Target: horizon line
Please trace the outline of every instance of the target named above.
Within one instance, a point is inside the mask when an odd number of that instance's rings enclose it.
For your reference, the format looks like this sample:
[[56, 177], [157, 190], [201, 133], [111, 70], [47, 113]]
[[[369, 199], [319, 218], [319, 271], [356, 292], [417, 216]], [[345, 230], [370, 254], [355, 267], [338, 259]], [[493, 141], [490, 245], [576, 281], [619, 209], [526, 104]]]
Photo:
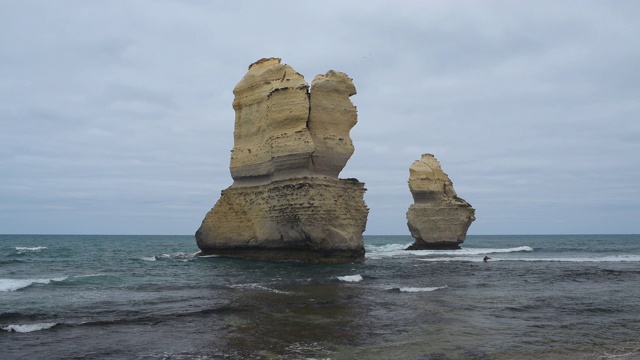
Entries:
[[[195, 234], [160, 234], [120, 233], [106, 234], [108, 233], [0, 233], [0, 236], [43, 236], [47, 235], [51, 236], [55, 235], [56, 236], [193, 236], [195, 239]], [[494, 234], [490, 234], [467, 234], [467, 236], [574, 236], [597, 235], [640, 235], [640, 233], [516, 233]], [[410, 234], [363, 234], [363, 236], [401, 236], [412, 237]]]

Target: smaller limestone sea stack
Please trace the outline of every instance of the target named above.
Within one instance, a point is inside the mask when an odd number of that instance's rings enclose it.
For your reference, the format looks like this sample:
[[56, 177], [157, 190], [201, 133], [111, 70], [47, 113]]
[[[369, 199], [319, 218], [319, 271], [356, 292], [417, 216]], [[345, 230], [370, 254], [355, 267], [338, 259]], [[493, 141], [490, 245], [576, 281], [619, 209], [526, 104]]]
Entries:
[[354, 179], [338, 179], [339, 174], [355, 150], [348, 133], [357, 121], [357, 112], [349, 97], [357, 93], [352, 81], [346, 74], [332, 70], [315, 78], [310, 87], [301, 75], [277, 58], [260, 59], [251, 65], [248, 72], [234, 89], [233, 107], [235, 111], [234, 146], [229, 167], [234, 183], [221, 193], [221, 197], [204, 219], [196, 234], [197, 243], [203, 255], [213, 254], [232, 257], [329, 263], [360, 261], [364, 259], [363, 233], [366, 225], [368, 209], [364, 202], [364, 184]]
[[463, 199], [458, 197], [448, 176], [442, 169], [437, 159], [431, 154], [423, 154], [420, 160], [415, 161], [410, 167], [409, 186], [415, 203], [410, 206], [407, 213], [408, 227], [415, 241], [407, 250], [437, 249], [460, 249], [459, 244], [465, 240], [467, 230], [475, 218], [475, 209]]

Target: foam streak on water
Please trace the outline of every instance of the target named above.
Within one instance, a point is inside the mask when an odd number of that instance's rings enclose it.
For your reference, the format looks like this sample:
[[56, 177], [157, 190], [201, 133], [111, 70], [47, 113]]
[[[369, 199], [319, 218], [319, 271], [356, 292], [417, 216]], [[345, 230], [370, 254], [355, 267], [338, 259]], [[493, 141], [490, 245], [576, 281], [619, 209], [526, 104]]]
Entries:
[[33, 284], [48, 284], [52, 281], [64, 281], [68, 277], [57, 277], [59, 278], [39, 279], [0, 279], [0, 292], [4, 292], [15, 291], [20, 289], [25, 288]]
[[44, 246], [37, 246], [35, 247], [15, 247], [15, 249], [18, 253], [22, 254], [23, 253], [35, 252], [39, 252], [48, 248]]
[[[563, 258], [557, 257], [539, 257], [535, 258], [531, 257], [519, 257], [515, 258], [503, 257], [492, 257], [488, 259], [491, 261], [514, 261], [537, 262], [575, 262], [596, 263], [619, 262], [640, 262], [640, 256], [636, 255], [618, 255], [616, 256], [606, 256], [600, 257], [596, 256], [588, 257], [567, 257]], [[441, 257], [419, 258], [420, 261], [437, 262], [465, 261], [470, 262], [484, 262], [484, 258], [478, 257], [471, 257], [457, 256], [455, 257]]]
[[357, 274], [355, 275], [350, 275], [342, 276], [338, 276], [337, 279], [344, 282], [359, 282], [363, 280], [363, 278], [361, 275]]
[[445, 255], [456, 256], [474, 256], [501, 253], [524, 252], [531, 252], [535, 250], [530, 246], [522, 246], [506, 248], [475, 248], [452, 250], [405, 250], [408, 246], [408, 244], [389, 244], [391, 245], [379, 246], [372, 246], [368, 247], [366, 255], [367, 259], [378, 259], [390, 257], [430, 256], [438, 255], [439, 256]]
[[3, 330], [11, 332], [26, 333], [43, 330], [49, 329], [57, 325], [57, 323], [39, 323], [37, 324], [12, 325], [9, 325], [1, 328]]
[[399, 289], [401, 293], [402, 292], [429, 292], [438, 290], [446, 288], [446, 286], [444, 287], [429, 287], [425, 288], [409, 287], [403, 287]]

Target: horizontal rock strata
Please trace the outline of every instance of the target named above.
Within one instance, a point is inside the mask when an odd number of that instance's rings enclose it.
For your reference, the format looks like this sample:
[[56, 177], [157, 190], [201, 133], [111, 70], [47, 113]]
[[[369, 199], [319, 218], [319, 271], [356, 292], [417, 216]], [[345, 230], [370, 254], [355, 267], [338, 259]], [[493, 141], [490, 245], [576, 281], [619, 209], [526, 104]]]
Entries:
[[308, 170], [311, 155], [315, 148], [307, 126], [309, 111], [308, 85], [302, 76], [287, 65], [280, 64], [280, 59], [271, 58], [261, 60], [253, 64], [248, 72], [234, 89], [233, 107], [235, 111], [234, 144], [231, 158], [230, 171], [236, 185], [253, 184], [260, 181], [264, 183], [273, 180], [274, 173], [282, 177], [305, 176], [310, 174]]
[[311, 165], [313, 173], [337, 177], [344, 167], [354, 151], [354, 147], [349, 136], [349, 131], [357, 123], [357, 110], [348, 97], [356, 94], [355, 86], [345, 73], [330, 71], [323, 75], [318, 75], [312, 82], [310, 97], [310, 107], [308, 127], [315, 147], [311, 157]]
[[302, 76], [276, 58], [260, 59], [251, 65], [248, 72], [235, 88], [233, 107], [235, 111], [234, 143], [229, 170], [234, 181], [231, 187], [223, 191], [220, 199], [206, 216], [196, 234], [197, 243], [203, 254], [215, 254], [235, 257], [316, 262], [338, 262], [361, 261], [365, 255], [362, 234], [365, 229], [368, 210], [363, 199], [365, 188], [359, 181], [343, 180], [338, 177], [354, 150], [348, 131], [357, 123], [357, 112], [349, 97], [356, 93], [352, 80], [344, 73], [332, 71], [316, 76], [310, 88]]
[[348, 262], [361, 260], [364, 255], [362, 236], [368, 211], [363, 199], [365, 189], [363, 184], [356, 181], [315, 178], [295, 179], [275, 181], [267, 185], [243, 187], [232, 187], [223, 191], [221, 198], [205, 218], [201, 227], [196, 234], [198, 245], [204, 254], [215, 254], [251, 258], [313, 262]]
[[475, 209], [463, 199], [458, 197], [448, 176], [441, 168], [440, 164], [432, 154], [423, 154], [420, 160], [414, 162], [410, 167], [409, 186], [415, 203], [409, 206], [407, 214], [408, 227], [415, 241], [407, 250], [432, 249], [459, 249], [459, 244], [464, 242], [468, 228], [475, 219]]

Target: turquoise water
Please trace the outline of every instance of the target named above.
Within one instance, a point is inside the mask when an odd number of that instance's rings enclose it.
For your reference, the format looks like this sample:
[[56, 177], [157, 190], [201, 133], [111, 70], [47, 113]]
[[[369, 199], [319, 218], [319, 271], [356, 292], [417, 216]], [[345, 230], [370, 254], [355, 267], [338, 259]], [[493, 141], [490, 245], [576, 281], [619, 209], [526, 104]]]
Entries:
[[389, 359], [636, 359], [640, 355], [640, 235], [514, 236], [470, 236], [459, 251], [404, 251], [413, 240], [407, 236], [365, 236], [366, 260], [363, 264], [319, 265], [241, 260], [215, 257], [197, 258], [194, 236], [126, 236], [0, 235], [0, 358], [7, 359]]

